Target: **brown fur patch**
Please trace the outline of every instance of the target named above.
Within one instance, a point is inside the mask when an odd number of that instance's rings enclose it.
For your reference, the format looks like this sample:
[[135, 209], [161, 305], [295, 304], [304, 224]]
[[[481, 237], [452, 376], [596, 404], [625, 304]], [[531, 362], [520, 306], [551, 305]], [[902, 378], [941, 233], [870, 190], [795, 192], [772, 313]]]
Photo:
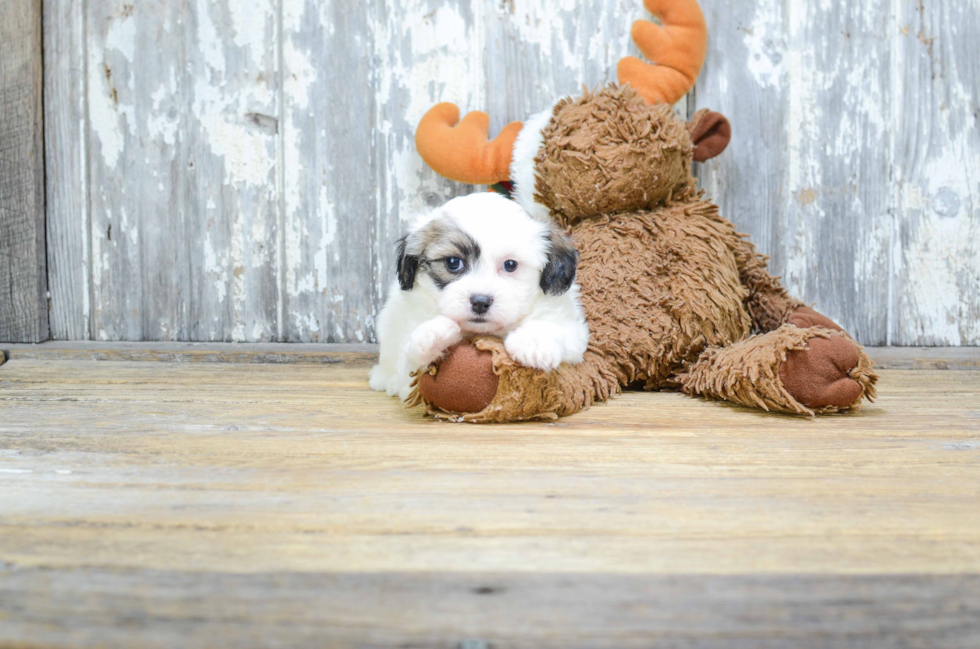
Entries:
[[679, 377], [685, 392], [772, 411], [812, 416], [816, 413], [830, 413], [856, 408], [865, 397], [873, 401], [877, 376], [871, 371], [872, 363], [860, 347], [852, 342], [858, 363], [849, 371], [843, 371], [841, 376], [848, 376], [860, 385], [852, 402], [846, 404], [826, 405], [811, 408], [798, 401], [783, 382], [779, 373], [789, 354], [807, 349], [808, 342], [816, 338], [831, 340], [847, 338], [844, 333], [817, 327], [803, 329], [787, 324], [769, 333], [752, 337], [728, 347], [707, 349], [688, 371]]
[[[424, 403], [426, 413], [437, 418], [477, 423], [494, 423], [533, 420], [547, 420], [569, 415], [588, 408], [596, 400], [605, 400], [620, 391], [615, 376], [603, 371], [604, 365], [592, 352], [587, 352], [585, 362], [577, 365], [564, 364], [552, 372], [530, 369], [517, 364], [510, 359], [499, 339], [488, 337], [474, 340], [477, 349], [491, 352], [493, 360], [493, 370], [499, 380], [496, 395], [492, 402], [481, 411], [473, 413], [462, 413], [437, 407], [421, 398], [417, 386], [407, 404]], [[428, 372], [439, 371], [431, 367]]]
[[585, 217], [631, 211], [654, 206], [666, 200], [676, 191], [686, 189], [691, 182], [690, 167], [693, 146], [686, 125], [676, 118], [668, 104], [647, 105], [632, 87], [611, 84], [593, 92], [587, 91], [578, 99], [564, 99], [555, 106], [553, 118], [543, 131], [544, 145], [535, 160], [536, 184], [535, 200], [548, 207], [556, 221], [563, 225], [570, 225]]

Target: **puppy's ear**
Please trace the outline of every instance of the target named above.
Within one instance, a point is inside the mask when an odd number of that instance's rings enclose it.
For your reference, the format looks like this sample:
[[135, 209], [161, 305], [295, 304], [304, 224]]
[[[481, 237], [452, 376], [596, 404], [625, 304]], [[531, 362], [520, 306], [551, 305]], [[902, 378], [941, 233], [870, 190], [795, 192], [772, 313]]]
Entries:
[[410, 235], [406, 235], [398, 240], [397, 247], [397, 275], [401, 290], [408, 291], [413, 288], [418, 267], [420, 261], [420, 257], [416, 255], [411, 255], [407, 253], [407, 240]]
[[579, 255], [570, 238], [556, 228], [552, 228], [550, 233], [545, 236], [548, 249], [548, 256], [546, 265], [542, 272], [540, 286], [544, 293], [557, 296], [567, 292], [574, 281]]

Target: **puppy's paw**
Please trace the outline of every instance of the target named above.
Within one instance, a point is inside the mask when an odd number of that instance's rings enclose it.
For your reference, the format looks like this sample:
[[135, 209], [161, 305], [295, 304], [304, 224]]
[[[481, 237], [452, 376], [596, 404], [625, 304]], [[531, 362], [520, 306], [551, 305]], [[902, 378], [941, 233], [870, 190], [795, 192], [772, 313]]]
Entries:
[[563, 349], [558, 341], [559, 333], [548, 327], [527, 325], [518, 328], [507, 336], [504, 343], [508, 355], [514, 360], [527, 367], [548, 371], [556, 368], [562, 363]]
[[462, 339], [460, 328], [456, 322], [444, 316], [437, 316], [417, 327], [411, 336], [408, 353], [414, 368], [422, 368], [439, 359], [447, 349]]

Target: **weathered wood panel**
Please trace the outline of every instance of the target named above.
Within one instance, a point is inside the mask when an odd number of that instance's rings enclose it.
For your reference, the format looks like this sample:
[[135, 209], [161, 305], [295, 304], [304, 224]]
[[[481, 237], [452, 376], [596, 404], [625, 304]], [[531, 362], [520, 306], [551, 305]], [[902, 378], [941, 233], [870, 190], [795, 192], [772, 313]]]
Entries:
[[63, 340], [90, 340], [91, 288], [89, 190], [87, 168], [87, 109], [85, 69], [86, 61], [84, 8], [82, 0], [44, 0], [43, 22], [44, 48], [44, 88], [45, 152], [47, 176], [46, 197], [48, 251], [48, 278], [51, 295], [50, 329], [52, 338]]
[[895, 136], [891, 154], [893, 162], [895, 205], [893, 260], [895, 275], [891, 340], [931, 345], [980, 345], [980, 121], [980, 60], [977, 55], [980, 38], [980, 0], [920, 0], [898, 3], [897, 28], [894, 34], [896, 81], [892, 116]]
[[364, 341], [373, 336], [372, 322], [380, 296], [374, 283], [378, 193], [378, 171], [375, 158], [377, 131], [374, 46], [370, 29], [376, 17], [371, 3], [351, 3], [340, 0], [285, 0], [283, 11], [283, 169], [282, 200], [283, 218], [282, 261], [284, 270], [282, 290], [282, 339], [293, 341]]
[[712, 36], [708, 61], [696, 91], [697, 104], [723, 111], [733, 122], [734, 139], [728, 153], [701, 168], [702, 183], [727, 216], [749, 233], [793, 292], [835, 318], [865, 344], [928, 345], [980, 344], [980, 202], [976, 180], [980, 172], [977, 93], [980, 73], [973, 50], [980, 35], [979, 2], [824, 3], [759, 1], [746, 3], [703, 2]]
[[[488, 110], [493, 130], [547, 107], [558, 95], [612, 80], [617, 59], [636, 50], [629, 41], [629, 23], [645, 15], [641, 2], [506, 0], [374, 0], [364, 3], [281, 0], [121, 4], [112, 0], [53, 0], [46, 4], [48, 56], [47, 114], [53, 130], [48, 146], [53, 326], [57, 338], [351, 342], [375, 340], [374, 320], [392, 277], [394, 242], [414, 215], [472, 188], [441, 180], [421, 162], [414, 150], [413, 129], [426, 109], [439, 100], [455, 101], [465, 110]], [[980, 36], [980, 1], [875, 3], [702, 0], [711, 35], [707, 65], [690, 103], [677, 106], [682, 115], [702, 105], [724, 112], [734, 123], [734, 144], [722, 157], [700, 168], [701, 183], [731, 219], [755, 241], [793, 292], [838, 320], [866, 344], [980, 344], [980, 269], [976, 91], [980, 78], [972, 47]]]
[[44, 203], [44, 161], [42, 87], [42, 16], [40, 0], [6, 0], [0, 7], [0, 136], [0, 340], [38, 342], [48, 338], [48, 319]]
[[[277, 103], [276, 5], [269, 3], [145, 3], [86, 2], [87, 164], [90, 182], [91, 338], [103, 340], [269, 340], [277, 337], [278, 268]], [[75, 219], [76, 215], [55, 213], [52, 220]]]

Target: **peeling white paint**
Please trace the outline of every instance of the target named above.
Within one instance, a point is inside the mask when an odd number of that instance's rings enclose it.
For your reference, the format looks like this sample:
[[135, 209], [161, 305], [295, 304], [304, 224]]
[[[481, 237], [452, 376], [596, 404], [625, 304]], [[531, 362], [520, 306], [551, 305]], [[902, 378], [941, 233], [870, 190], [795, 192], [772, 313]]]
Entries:
[[207, 81], [212, 82], [220, 81], [215, 77], [224, 77], [226, 66], [225, 56], [222, 48], [223, 40], [220, 36], [211, 15], [211, 11], [214, 4], [208, 0], [197, 0], [195, 14], [197, 21], [197, 45], [205, 63], [212, 71], [211, 78]]
[[[612, 79], [617, 58], [637, 51], [629, 41], [629, 24], [647, 17], [640, 1], [620, 3], [575, 0], [500, 2], [408, 0], [386, 5], [387, 14], [351, 8], [351, 24], [336, 19], [347, 8], [311, 0], [283, 0], [281, 34], [275, 4], [196, 0], [159, 15], [138, 6], [132, 14], [87, 9], [86, 59], [72, 88], [84, 88], [89, 151], [80, 161], [96, 184], [79, 204], [97, 206], [89, 219], [82, 257], [92, 287], [79, 297], [87, 325], [100, 338], [117, 338], [127, 330], [127, 310], [141, 298], [129, 296], [125, 271], [135, 267], [148, 240], [141, 199], [175, 200], [173, 217], [179, 228], [154, 222], [152, 232], [193, 232], [196, 219], [210, 221], [189, 260], [205, 283], [199, 317], [213, 339], [254, 340], [284, 334], [308, 339], [365, 339], [373, 330], [374, 296], [385, 292], [390, 273], [389, 245], [401, 223], [462, 190], [429, 171], [414, 150], [413, 130], [424, 112], [439, 100], [455, 101], [462, 110], [489, 110], [493, 129], [512, 119], [523, 119], [562, 92]], [[887, 311], [892, 343], [979, 342], [980, 226], [980, 162], [971, 64], [964, 57], [976, 35], [975, 2], [937, 6], [892, 1], [887, 7], [790, 0], [718, 8], [706, 5], [714, 57], [724, 53], [729, 74], [710, 80], [711, 94], [698, 92], [699, 106], [746, 111], [728, 113], [736, 130], [733, 146], [718, 163], [704, 166], [713, 191], [745, 209], [745, 196], [769, 185], [776, 206], [760, 206], [766, 217], [725, 212], [737, 223], [765, 224], [777, 245], [786, 284], [797, 294], [813, 288], [830, 245], [825, 234], [847, 220], [846, 236], [858, 239], [853, 260], [829, 259], [855, 276], [838, 289]], [[348, 123], [324, 94], [337, 67], [363, 65], [365, 51], [372, 56], [368, 78], [352, 80], [351, 92], [374, 93], [373, 141], [354, 153], [337, 123]], [[375, 213], [353, 214], [335, 189], [338, 163], [378, 174]], [[376, 275], [349, 283], [343, 264], [358, 230], [353, 219], [371, 219], [381, 240], [365, 251]], [[167, 336], [189, 330], [163, 314], [140, 314]], [[358, 60], [323, 56], [343, 36]], [[161, 50], [161, 41], [181, 35], [182, 59]], [[266, 299], [285, 300], [276, 320], [263, 321]], [[753, 158], [741, 168], [726, 162], [748, 148]], [[715, 58], [705, 67], [710, 75], [723, 66]], [[868, 183], [886, 184], [880, 197]]]
[[236, 0], [230, 0], [227, 4], [231, 19], [235, 45], [250, 51], [253, 67], [261, 67], [261, 60], [266, 51], [266, 44], [270, 35], [275, 8], [274, 4], [267, 3], [243, 2]]
[[317, 79], [317, 73], [313, 63], [307, 55], [299, 51], [292, 40], [287, 40], [283, 47], [284, 68], [287, 72], [284, 79], [284, 88], [291, 110], [307, 110], [310, 105], [310, 97], [313, 86]]
[[267, 99], [262, 91], [249, 88], [234, 94], [222, 91], [206, 80], [198, 78], [194, 84], [194, 98], [192, 108], [204, 134], [206, 143], [214, 154], [224, 159], [226, 177], [229, 182], [260, 187], [269, 187], [273, 181], [272, 173], [275, 165], [274, 140], [267, 134], [247, 126], [243, 118], [249, 111], [254, 98], [257, 103], [265, 103]]
[[131, 63], [135, 61], [137, 29], [135, 19], [130, 15], [128, 16], [116, 16], [111, 19], [105, 42], [105, 50], [116, 50], [125, 60]]

